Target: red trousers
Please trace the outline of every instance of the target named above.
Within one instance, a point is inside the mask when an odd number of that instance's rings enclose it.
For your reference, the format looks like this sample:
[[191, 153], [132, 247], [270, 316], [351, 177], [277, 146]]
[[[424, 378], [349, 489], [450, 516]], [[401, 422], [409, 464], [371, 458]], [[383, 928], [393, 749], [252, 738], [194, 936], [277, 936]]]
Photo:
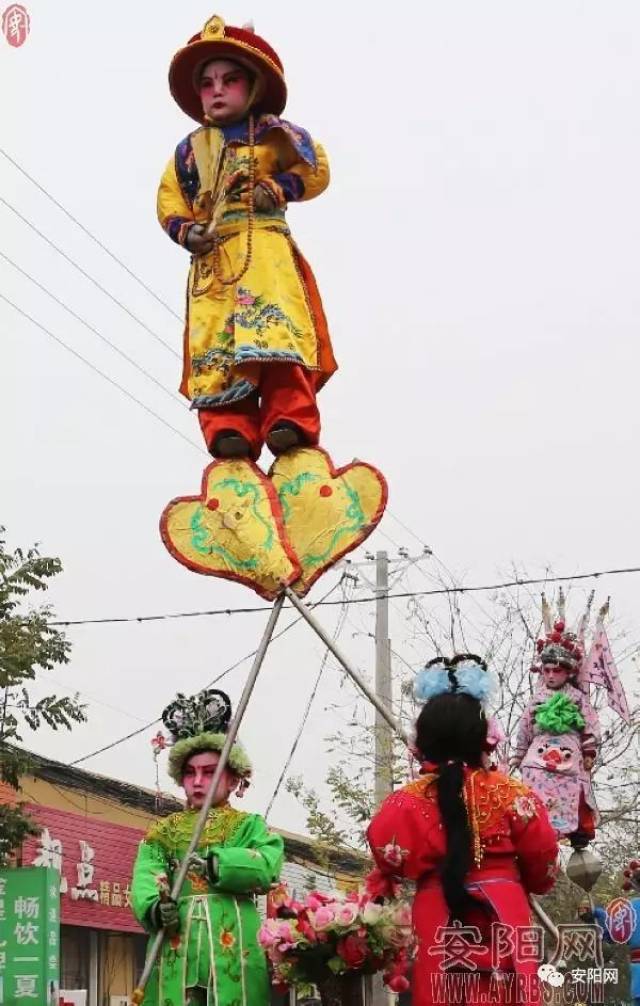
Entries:
[[595, 836], [595, 815], [593, 810], [587, 804], [581, 792], [580, 797], [578, 816], [578, 830], [582, 832], [592, 840]]
[[221, 432], [231, 430], [241, 435], [249, 442], [251, 457], [257, 461], [267, 435], [275, 425], [281, 422], [293, 423], [300, 431], [307, 445], [317, 445], [320, 433], [320, 417], [316, 402], [315, 374], [297, 365], [272, 363], [262, 365], [259, 384], [256, 393], [230, 405], [212, 409], [199, 409], [200, 425], [209, 451], [213, 453], [215, 441]]

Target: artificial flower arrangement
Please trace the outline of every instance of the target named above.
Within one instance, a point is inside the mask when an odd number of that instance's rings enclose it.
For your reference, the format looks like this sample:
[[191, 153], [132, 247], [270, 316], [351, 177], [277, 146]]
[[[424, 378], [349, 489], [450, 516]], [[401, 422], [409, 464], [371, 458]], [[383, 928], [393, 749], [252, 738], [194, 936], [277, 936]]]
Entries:
[[329, 979], [348, 974], [369, 974], [382, 971], [384, 982], [391, 991], [399, 994], [410, 988], [406, 974], [410, 965], [414, 944], [410, 904], [396, 897], [383, 902], [366, 888], [343, 896], [312, 892], [301, 902], [293, 900], [285, 885], [279, 885], [269, 897], [276, 916], [267, 919], [260, 929], [258, 938], [270, 961], [274, 985], [281, 989], [294, 987], [300, 996], [309, 996], [313, 985], [320, 987]]

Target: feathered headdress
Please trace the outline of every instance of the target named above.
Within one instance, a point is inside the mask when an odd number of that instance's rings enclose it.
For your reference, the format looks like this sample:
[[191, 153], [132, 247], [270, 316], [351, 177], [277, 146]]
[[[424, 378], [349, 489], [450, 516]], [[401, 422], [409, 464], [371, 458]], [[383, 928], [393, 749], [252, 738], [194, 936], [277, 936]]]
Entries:
[[[207, 689], [189, 698], [179, 692], [174, 701], [167, 706], [162, 714], [162, 720], [172, 739], [169, 755], [168, 775], [178, 784], [182, 783], [184, 765], [188, 758], [195, 754], [210, 751], [220, 752], [224, 745], [232, 711], [230, 699], [224, 692], [216, 689]], [[248, 780], [252, 771], [251, 763], [240, 741], [235, 741], [231, 749], [228, 764], [230, 769], [244, 780]]]
[[471, 696], [484, 704], [488, 699], [494, 687], [494, 678], [488, 671], [486, 662], [474, 654], [459, 654], [450, 659], [442, 657], [433, 658], [417, 675], [414, 685], [414, 695], [417, 700], [424, 703], [435, 696], [448, 693], [453, 694], [463, 693]]
[[546, 665], [558, 666], [573, 676], [578, 676], [585, 657], [585, 636], [594, 595], [590, 596], [587, 607], [581, 618], [576, 632], [568, 631], [566, 625], [565, 598], [561, 587], [558, 594], [557, 615], [554, 622], [551, 609], [544, 594], [542, 594], [542, 615], [545, 635], [536, 641], [536, 655], [531, 670], [538, 673]]

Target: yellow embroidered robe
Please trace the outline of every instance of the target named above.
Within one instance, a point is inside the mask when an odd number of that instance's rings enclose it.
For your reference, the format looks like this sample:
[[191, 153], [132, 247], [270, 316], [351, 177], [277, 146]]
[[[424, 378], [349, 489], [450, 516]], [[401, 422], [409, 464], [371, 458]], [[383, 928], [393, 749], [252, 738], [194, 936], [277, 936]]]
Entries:
[[267, 114], [256, 121], [254, 154], [255, 182], [269, 190], [278, 206], [269, 213], [256, 212], [249, 268], [237, 282], [224, 283], [241, 271], [247, 255], [250, 151], [247, 122], [224, 128], [206, 127], [196, 130], [179, 144], [162, 177], [158, 194], [158, 217], [171, 239], [184, 246], [189, 228], [195, 222], [209, 226], [214, 218], [217, 251], [204, 256], [193, 257], [188, 281], [182, 391], [195, 408], [221, 408], [252, 394], [259, 386], [261, 365], [272, 363], [298, 364], [315, 373], [319, 389], [336, 370], [326, 319], [313, 273], [292, 239], [285, 217], [287, 203], [317, 197], [329, 184], [329, 166], [324, 150], [304, 130]]

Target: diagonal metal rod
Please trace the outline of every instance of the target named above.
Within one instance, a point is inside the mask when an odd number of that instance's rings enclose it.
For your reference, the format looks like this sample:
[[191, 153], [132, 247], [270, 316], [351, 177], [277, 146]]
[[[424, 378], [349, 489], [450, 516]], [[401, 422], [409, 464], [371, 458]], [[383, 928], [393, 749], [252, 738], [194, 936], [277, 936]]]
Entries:
[[559, 947], [559, 931], [553, 922], [544, 910], [536, 898], [531, 893], [528, 897], [534, 913], [548, 933], [556, 942]]
[[[370, 688], [353, 666], [340, 650], [333, 639], [326, 632], [307, 606], [289, 586], [284, 590], [288, 598], [324, 643], [331, 651], [358, 687], [380, 713], [402, 741], [409, 747], [409, 740], [407, 735], [393, 715]], [[530, 894], [529, 899], [532, 909], [546, 930], [554, 939], [558, 940], [558, 931], [551, 919], [544, 911], [538, 901]]]
[[381, 701], [338, 647], [335, 641], [327, 633], [308, 607], [291, 588], [287, 586], [285, 593], [291, 603], [295, 607], [337, 659], [349, 676], [404, 743], [409, 745], [409, 738], [390, 710]]
[[[197, 849], [223, 773], [263, 662], [286, 596], [282, 593], [275, 602], [265, 629], [250, 672], [245, 684], [235, 715], [230, 723], [226, 738], [205, 801], [199, 814], [191, 841], [175, 877], [170, 896], [175, 902], [179, 898], [190, 864], [191, 856]], [[144, 990], [161, 949], [164, 938], [164, 930], [160, 929], [156, 935], [147, 958], [138, 987], [133, 991], [132, 1000], [133, 1006], [140, 1006], [144, 997]]]

